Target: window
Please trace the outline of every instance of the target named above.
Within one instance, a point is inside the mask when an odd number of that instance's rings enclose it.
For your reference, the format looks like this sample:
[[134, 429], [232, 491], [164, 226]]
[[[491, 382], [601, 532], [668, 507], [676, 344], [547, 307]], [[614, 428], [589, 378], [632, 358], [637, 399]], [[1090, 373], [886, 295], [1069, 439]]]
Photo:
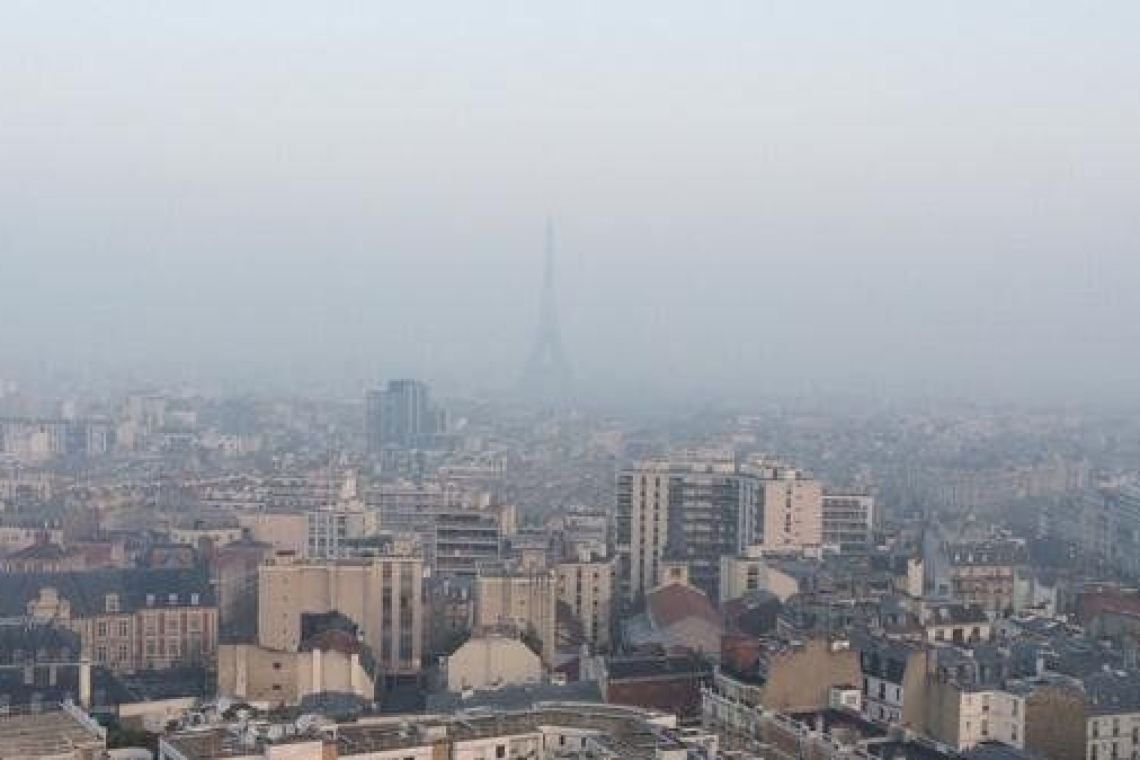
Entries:
[[150, 607], [154, 606], [155, 600], [155, 594], [146, 594], [146, 606]]
[[168, 595], [168, 604], [172, 606], [177, 605], [178, 601], [178, 596], [175, 592]]
[[121, 637], [128, 637], [130, 634], [130, 630], [129, 621], [125, 620], [120, 620], [118, 623], [118, 635]]
[[119, 599], [118, 594], [112, 593], [105, 596], [105, 611], [108, 613], [117, 613], [119, 610]]
[[191, 606], [198, 606], [200, 602], [200, 595], [197, 593], [192, 593], [190, 596], [190, 602]]
[[495, 758], [506, 758], [506, 745], [497, 745], [495, 751]]
[[100, 637], [106, 637], [108, 633], [108, 626], [107, 622], [102, 620], [97, 623], [96, 627], [97, 635]]

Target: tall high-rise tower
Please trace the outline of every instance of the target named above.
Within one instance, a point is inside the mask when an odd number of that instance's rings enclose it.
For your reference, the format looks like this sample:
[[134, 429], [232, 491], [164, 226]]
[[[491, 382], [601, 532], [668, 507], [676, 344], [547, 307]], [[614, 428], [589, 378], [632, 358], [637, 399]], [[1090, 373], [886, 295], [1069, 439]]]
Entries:
[[545, 246], [545, 262], [536, 339], [522, 379], [522, 389], [527, 394], [544, 401], [564, 400], [568, 397], [573, 379], [572, 372], [564, 350], [558, 316], [554, 275], [554, 233], [552, 221], [547, 220]]

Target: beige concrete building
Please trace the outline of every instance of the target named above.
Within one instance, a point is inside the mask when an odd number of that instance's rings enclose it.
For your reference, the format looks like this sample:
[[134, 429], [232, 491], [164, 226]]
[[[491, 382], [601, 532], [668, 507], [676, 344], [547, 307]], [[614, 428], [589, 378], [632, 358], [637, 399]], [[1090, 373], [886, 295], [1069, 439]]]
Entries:
[[1025, 703], [1023, 696], [1000, 689], [973, 688], [945, 682], [928, 684], [927, 711], [931, 721], [927, 728], [929, 735], [964, 752], [980, 743], [997, 741], [1018, 748], [1024, 747], [1025, 731]]
[[773, 594], [782, 602], [799, 592], [799, 581], [781, 570], [769, 559], [765, 558], [762, 547], [751, 546], [741, 555], [721, 557], [721, 593], [719, 601], [722, 605], [730, 600], [739, 598], [751, 592], [759, 590], [767, 591]]
[[453, 692], [459, 692], [471, 689], [489, 689], [512, 685], [534, 684], [541, 682], [543, 671], [541, 658], [517, 638], [498, 635], [471, 638], [444, 660], [447, 690]]
[[423, 562], [421, 557], [412, 555], [390, 555], [348, 560], [300, 560], [289, 555], [279, 554], [260, 568], [258, 603], [258, 644], [267, 648], [282, 651], [296, 651], [301, 643], [301, 613], [321, 613], [339, 611], [360, 627], [363, 637], [378, 661], [380, 673], [386, 675], [410, 675], [420, 672], [423, 640]]
[[786, 550], [791, 549], [798, 550], [821, 546], [823, 542], [823, 490], [821, 482], [792, 469], [778, 469], [772, 478], [764, 478], [762, 499], [763, 509], [763, 535], [762, 544], [765, 549]]
[[501, 567], [481, 569], [475, 585], [475, 626], [486, 630], [509, 628], [537, 636], [541, 643], [543, 663], [549, 665], [553, 662], [556, 645], [556, 617], [557, 583], [554, 571], [545, 569], [524, 570]]
[[719, 694], [742, 704], [789, 711], [822, 709], [828, 707], [833, 688], [846, 687], [857, 690], [862, 675], [858, 653], [842, 642], [813, 639], [800, 644], [775, 647], [754, 642], [755, 653], [743, 650], [723, 651], [715, 679], [715, 689]]
[[302, 512], [266, 511], [239, 514], [238, 519], [240, 525], [248, 531], [250, 539], [257, 542], [268, 544], [278, 551], [285, 552], [292, 552], [301, 557], [307, 556], [308, 548], [308, 516]]
[[575, 561], [562, 562], [555, 568], [558, 600], [566, 604], [581, 623], [585, 640], [594, 650], [608, 647], [611, 639], [611, 632], [615, 566], [612, 560], [594, 559], [588, 556], [584, 556]]
[[304, 697], [324, 693], [351, 694], [369, 702], [375, 699], [374, 662], [367, 650], [350, 642], [349, 646], [325, 646], [297, 652], [281, 652], [250, 644], [221, 645], [218, 650], [218, 691], [220, 695], [267, 706], [298, 705]]

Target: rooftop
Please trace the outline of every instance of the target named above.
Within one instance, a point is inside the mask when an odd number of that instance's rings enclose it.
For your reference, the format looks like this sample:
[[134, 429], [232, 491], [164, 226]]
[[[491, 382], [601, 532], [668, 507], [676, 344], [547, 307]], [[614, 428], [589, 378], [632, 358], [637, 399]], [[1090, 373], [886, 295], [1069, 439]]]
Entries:
[[101, 750], [105, 745], [105, 735], [98, 726], [80, 711], [70, 707], [58, 708], [37, 712], [0, 715], [0, 760], [10, 758], [22, 760], [50, 756], [54, 760], [82, 750]]

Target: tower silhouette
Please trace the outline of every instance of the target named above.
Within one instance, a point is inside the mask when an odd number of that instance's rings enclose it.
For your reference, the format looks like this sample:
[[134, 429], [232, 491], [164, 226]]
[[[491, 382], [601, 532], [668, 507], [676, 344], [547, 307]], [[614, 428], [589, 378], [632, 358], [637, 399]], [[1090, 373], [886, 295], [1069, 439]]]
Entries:
[[526, 394], [543, 401], [565, 400], [569, 394], [573, 379], [572, 371], [564, 350], [557, 309], [554, 270], [554, 231], [552, 222], [548, 219], [546, 224], [545, 241], [545, 258], [536, 337], [522, 380], [522, 389]]

